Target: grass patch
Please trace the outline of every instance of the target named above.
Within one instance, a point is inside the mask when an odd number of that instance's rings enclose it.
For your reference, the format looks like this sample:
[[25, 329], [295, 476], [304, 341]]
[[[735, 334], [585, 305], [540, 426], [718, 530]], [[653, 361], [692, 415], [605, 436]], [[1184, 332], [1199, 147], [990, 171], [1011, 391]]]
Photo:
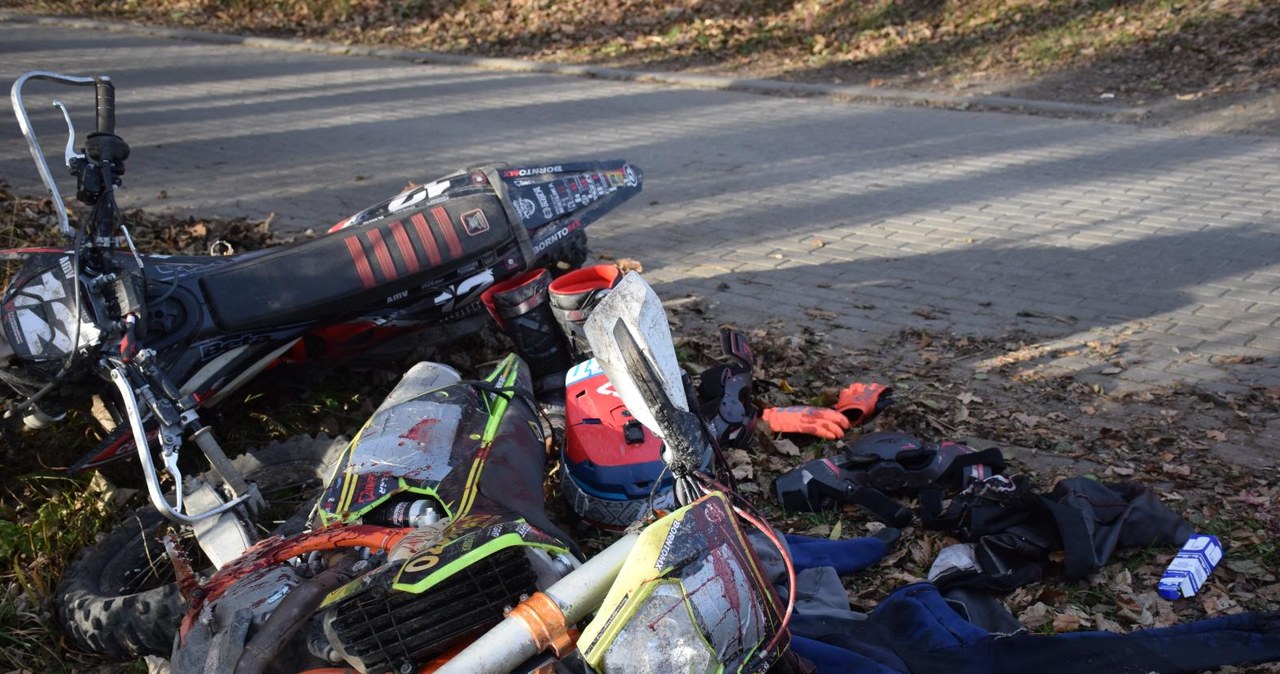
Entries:
[[100, 493], [90, 487], [91, 480], [88, 476], [76, 479], [49, 475], [30, 475], [16, 481], [17, 493], [6, 494], [0, 504], [0, 598], [0, 662], [6, 669], [40, 671], [37, 662], [48, 671], [66, 671], [78, 664], [77, 657], [65, 651], [54, 636], [60, 632], [54, 620], [50, 597], [65, 567], [76, 551], [92, 543], [96, 535], [111, 519], [110, 510]]

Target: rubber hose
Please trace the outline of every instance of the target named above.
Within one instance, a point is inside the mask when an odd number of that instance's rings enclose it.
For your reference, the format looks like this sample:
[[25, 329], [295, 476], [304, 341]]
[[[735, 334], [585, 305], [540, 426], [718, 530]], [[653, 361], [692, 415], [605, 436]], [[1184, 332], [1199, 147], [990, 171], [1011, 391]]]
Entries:
[[279, 651], [313, 613], [327, 595], [353, 578], [352, 566], [360, 559], [359, 554], [353, 551], [344, 551], [336, 555], [330, 566], [310, 580], [299, 585], [287, 594], [278, 607], [266, 620], [259, 631], [248, 642], [233, 674], [261, 674], [275, 659]]

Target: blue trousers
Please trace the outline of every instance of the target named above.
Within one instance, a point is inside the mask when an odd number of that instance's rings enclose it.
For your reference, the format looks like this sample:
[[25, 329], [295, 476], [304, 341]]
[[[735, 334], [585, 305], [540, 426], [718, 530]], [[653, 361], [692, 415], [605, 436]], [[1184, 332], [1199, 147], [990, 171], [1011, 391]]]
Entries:
[[[947, 604], [932, 583], [915, 583], [896, 590], [870, 614], [833, 610], [795, 614], [791, 622], [792, 649], [815, 664], [820, 674], [1148, 674], [1192, 674], [1229, 665], [1239, 666], [1280, 661], [1280, 612], [1254, 612], [1202, 620], [1172, 627], [1146, 629], [1126, 634], [1092, 631], [1046, 636], [1028, 634], [994, 635], [966, 621]], [[835, 541], [787, 536], [796, 570], [832, 565], [844, 576], [876, 562], [886, 553], [885, 543], [872, 538]]]

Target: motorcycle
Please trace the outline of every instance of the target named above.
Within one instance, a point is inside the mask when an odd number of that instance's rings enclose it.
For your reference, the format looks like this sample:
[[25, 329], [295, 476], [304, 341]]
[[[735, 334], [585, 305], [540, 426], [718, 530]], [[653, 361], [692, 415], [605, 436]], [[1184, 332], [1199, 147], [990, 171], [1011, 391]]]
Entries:
[[677, 671], [788, 672], [796, 665], [786, 645], [790, 602], [785, 609], [763, 576], [743, 525], [751, 522], [787, 557], [771, 528], [708, 469], [707, 452], [715, 453], [710, 426], [691, 413], [660, 302], [639, 276], [631, 273], [596, 308], [586, 327], [597, 357], [631, 413], [662, 439], [676, 507], [672, 512], [634, 524], [619, 540], [587, 560], [545, 514], [540, 496], [546, 450], [525, 366], [511, 355], [482, 381], [465, 381], [445, 366], [424, 362], [411, 369], [348, 447], [316, 505], [309, 532], [265, 540], [201, 584], [176, 556], [189, 604], [170, 659], [173, 674], [326, 671], [390, 672]]
[[[164, 520], [190, 528], [206, 562], [216, 568], [228, 564], [262, 536], [257, 523], [298, 524], [275, 519], [264, 492], [282, 487], [295, 492], [314, 482], [328, 447], [295, 448], [263, 459], [230, 460], [199, 415], [276, 363], [309, 363], [363, 352], [412, 332], [461, 334], [483, 319], [482, 293], [557, 260], [576, 266], [586, 258], [584, 227], [641, 191], [642, 173], [626, 161], [571, 162], [515, 167], [493, 163], [460, 171], [404, 192], [342, 220], [323, 236], [281, 247], [228, 256], [169, 256], [138, 252], [116, 205], [115, 190], [121, 185], [130, 146], [116, 133], [114, 83], [107, 77], [79, 77], [39, 71], [21, 75], [10, 90], [15, 114], [57, 213], [60, 231], [72, 241], [68, 247], [0, 251], [0, 259], [24, 261], [0, 301], [0, 378], [13, 392], [3, 417], [37, 427], [57, 420], [69, 403], [101, 395], [118, 429], [71, 468], [85, 471], [131, 455], [140, 461], [152, 510], [139, 512], [106, 540], [124, 549], [93, 548], [70, 571], [57, 599], [67, 632], [77, 646], [115, 657], [168, 651], [167, 633], [137, 627], [134, 612], [177, 614], [173, 584], [153, 576], [149, 528]], [[76, 132], [66, 105], [55, 100], [68, 129], [63, 161], [77, 182], [76, 197], [88, 207], [80, 226], [74, 230], [23, 101], [23, 88], [33, 80], [95, 89], [96, 127], [76, 152]], [[179, 466], [180, 449], [194, 443], [214, 470], [202, 476], [185, 476]], [[275, 463], [292, 463], [311, 479], [290, 479]]]

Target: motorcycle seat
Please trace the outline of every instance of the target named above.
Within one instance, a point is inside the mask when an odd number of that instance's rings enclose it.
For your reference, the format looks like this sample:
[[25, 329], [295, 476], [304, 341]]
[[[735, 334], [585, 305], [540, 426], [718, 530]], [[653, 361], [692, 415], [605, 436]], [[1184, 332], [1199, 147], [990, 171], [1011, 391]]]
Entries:
[[204, 273], [200, 282], [216, 323], [224, 330], [235, 331], [302, 322], [333, 314], [351, 314], [384, 302], [403, 290], [431, 283], [483, 254], [515, 239], [511, 224], [496, 193], [490, 192], [471, 195], [337, 231], [322, 237], [286, 246], [223, 265]]

